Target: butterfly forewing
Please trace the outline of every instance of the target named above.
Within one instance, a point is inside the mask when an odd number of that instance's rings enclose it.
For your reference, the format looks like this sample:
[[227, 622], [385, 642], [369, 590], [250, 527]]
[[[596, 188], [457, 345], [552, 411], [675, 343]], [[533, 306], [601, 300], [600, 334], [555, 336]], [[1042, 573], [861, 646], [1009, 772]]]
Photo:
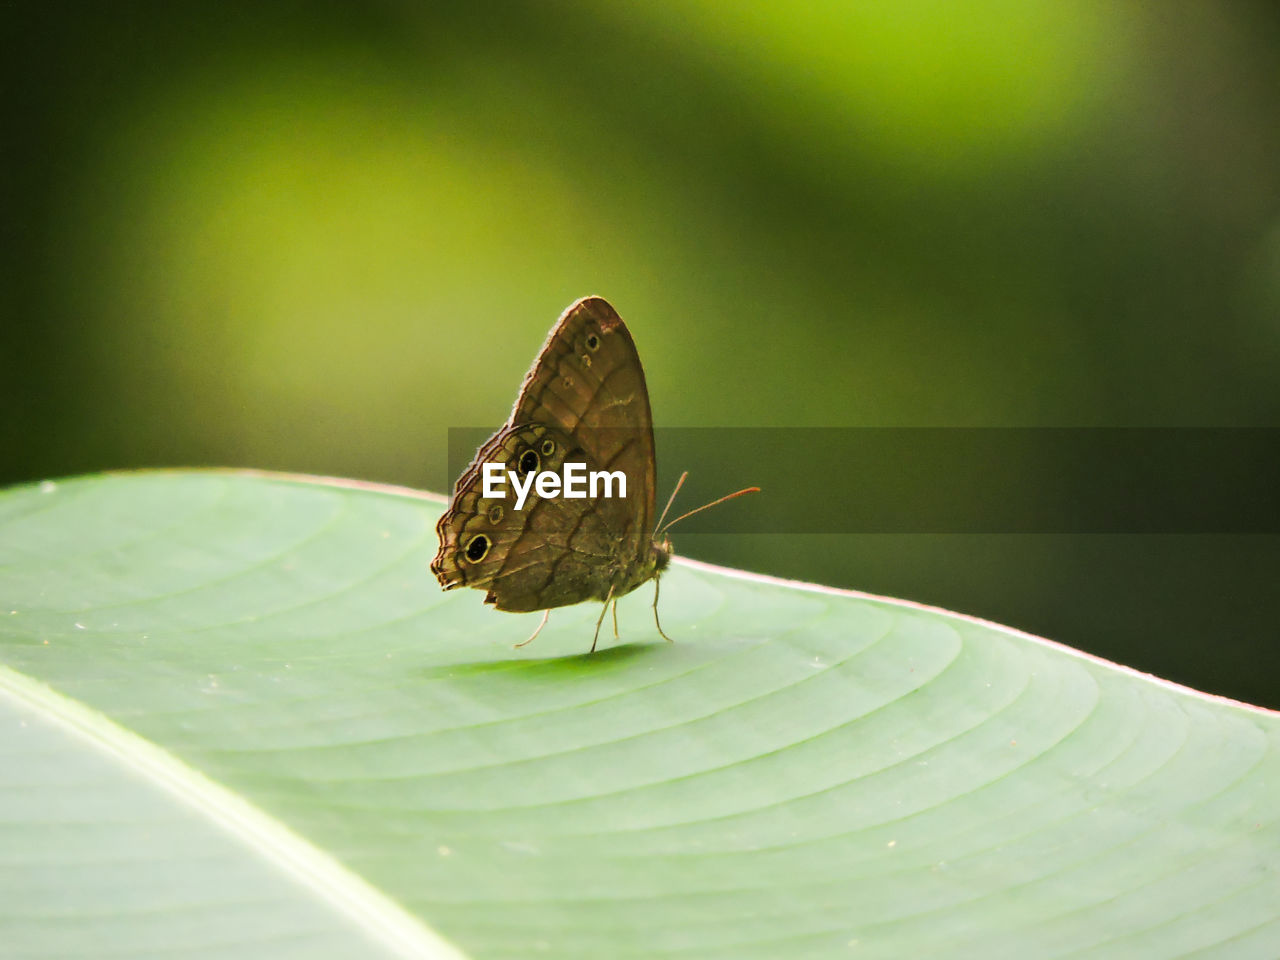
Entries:
[[553, 424], [569, 433], [585, 449], [594, 452], [605, 470], [623, 469], [628, 477], [628, 528], [636, 550], [647, 546], [653, 520], [656, 478], [652, 422], [646, 383], [638, 354], [626, 325], [610, 304], [598, 297], [585, 297], [568, 308], [554, 327], [524, 381], [508, 423], [514, 424], [535, 422]]

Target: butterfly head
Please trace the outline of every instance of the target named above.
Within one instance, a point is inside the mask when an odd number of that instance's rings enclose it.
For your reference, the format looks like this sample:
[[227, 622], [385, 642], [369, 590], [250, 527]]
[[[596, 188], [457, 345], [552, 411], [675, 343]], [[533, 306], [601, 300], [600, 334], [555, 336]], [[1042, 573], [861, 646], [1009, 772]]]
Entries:
[[659, 575], [668, 565], [674, 551], [669, 537], [663, 535], [660, 539], [656, 538], [651, 543], [650, 559], [653, 569], [653, 576]]

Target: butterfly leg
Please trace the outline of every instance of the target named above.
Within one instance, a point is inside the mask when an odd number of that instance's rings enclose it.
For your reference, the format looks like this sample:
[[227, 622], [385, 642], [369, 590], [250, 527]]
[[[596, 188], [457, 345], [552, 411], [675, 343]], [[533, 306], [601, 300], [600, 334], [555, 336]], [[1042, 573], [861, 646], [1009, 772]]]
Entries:
[[675, 642], [662, 630], [658, 616], [658, 606], [659, 586], [660, 580], [655, 577], [655, 592], [653, 604], [653, 609], [655, 621], [655, 625], [659, 633], [666, 641], [670, 643]]
[[598, 636], [600, 628], [613, 596], [613, 587], [611, 585], [607, 595], [599, 618], [598, 618], [592, 644], [589, 652], [595, 652], [598, 640]]
[[551, 611], [547, 608], [538, 626], [530, 637], [523, 641], [514, 644], [514, 648], [520, 648], [529, 644], [535, 639], [547, 622]]
[[617, 602], [615, 599], [612, 603], [613, 623], [613, 633], [616, 641], [619, 637], [617, 619]]

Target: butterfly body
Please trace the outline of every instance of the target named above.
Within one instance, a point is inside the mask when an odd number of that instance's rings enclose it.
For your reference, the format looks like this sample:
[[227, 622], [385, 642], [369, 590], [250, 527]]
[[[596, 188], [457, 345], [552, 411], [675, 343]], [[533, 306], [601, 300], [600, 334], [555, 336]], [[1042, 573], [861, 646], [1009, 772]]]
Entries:
[[[507, 612], [531, 612], [593, 600], [609, 603], [663, 572], [671, 555], [670, 541], [654, 537], [655, 458], [651, 415], [643, 372], [631, 334], [614, 309], [600, 297], [587, 297], [571, 305], [560, 318], [526, 376], [508, 421], [483, 445], [455, 485], [453, 499], [437, 525], [440, 547], [431, 567], [444, 590], [465, 586], [486, 590], [485, 602]], [[626, 476], [626, 496], [576, 498], [538, 495], [532, 489], [522, 509], [516, 510], [510, 485], [501, 497], [484, 495], [483, 468], [486, 463], [501, 464], [504, 477], [525, 478], [534, 471], [563, 473], [565, 463], [583, 463], [587, 472], [620, 472]]]

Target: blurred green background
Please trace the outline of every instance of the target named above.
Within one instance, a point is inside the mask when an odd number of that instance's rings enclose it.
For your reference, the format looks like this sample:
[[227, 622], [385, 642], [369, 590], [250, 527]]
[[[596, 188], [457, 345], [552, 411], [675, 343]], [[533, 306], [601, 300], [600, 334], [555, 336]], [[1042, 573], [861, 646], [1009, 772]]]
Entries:
[[[656, 422], [668, 426], [1280, 426], [1280, 4], [1032, 1], [778, 4], [765, 2], [232, 3], [4, 3], [3, 306], [1, 482], [148, 465], [233, 465], [342, 475], [443, 490], [447, 427], [499, 424], [551, 322], [578, 295], [601, 293], [627, 318], [644, 360]], [[752, 534], [749, 500], [724, 514], [737, 533], [676, 536], [677, 550], [703, 559], [929, 602], [1021, 627], [1200, 688], [1280, 707], [1280, 538], [1272, 536], [801, 536]], [[694, 463], [665, 463], [663, 479], [689, 468], [688, 507], [752, 481], [752, 465], [705, 454]], [[767, 496], [812, 497], [814, 511], [840, 510], [811, 490], [766, 491]]]

